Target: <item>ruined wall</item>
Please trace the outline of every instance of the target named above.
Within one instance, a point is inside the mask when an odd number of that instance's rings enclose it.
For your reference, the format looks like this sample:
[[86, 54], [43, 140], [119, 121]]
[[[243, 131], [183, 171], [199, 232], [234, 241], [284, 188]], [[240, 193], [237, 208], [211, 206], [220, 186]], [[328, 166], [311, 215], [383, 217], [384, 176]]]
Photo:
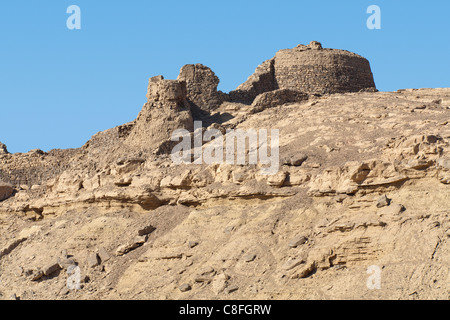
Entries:
[[[344, 50], [324, 49], [318, 41], [313, 41], [308, 45], [299, 45], [292, 49], [281, 50], [271, 59], [264, 61], [247, 80], [236, 89], [227, 94], [217, 90], [219, 79], [211, 69], [201, 64], [189, 64], [182, 67], [177, 80], [186, 84], [186, 98], [190, 104], [192, 113], [195, 118], [201, 117], [201, 112], [210, 112], [215, 110], [225, 101], [239, 102], [249, 104], [253, 102], [258, 95], [278, 89], [287, 89], [309, 94], [325, 94], [351, 92], [357, 92], [365, 89], [376, 90], [372, 72], [369, 61], [358, 55]], [[162, 76], [158, 76], [154, 81], [162, 80]]]
[[71, 165], [70, 161], [75, 154], [80, 151], [77, 149], [71, 149], [61, 150], [57, 149], [46, 153], [39, 150], [33, 150], [27, 153], [23, 154], [20, 153], [0, 155], [0, 180], [16, 186], [25, 185], [29, 186], [36, 185], [42, 185], [47, 181], [59, 175]]
[[183, 81], [186, 83], [187, 95], [187, 99], [192, 105], [206, 111], [211, 111], [220, 106], [223, 101], [227, 99], [226, 94], [217, 90], [218, 85], [220, 80], [210, 68], [200, 64], [189, 64], [182, 67], [179, 75], [177, 79], [179, 81]]
[[165, 108], [177, 110], [183, 110], [189, 107], [186, 105], [187, 92], [186, 81], [170, 80], [165, 80], [163, 76], [160, 75], [149, 79], [149, 82], [147, 95], [148, 103], [160, 108]]
[[229, 95], [231, 101], [237, 101], [246, 103], [251, 104], [258, 95], [267, 92], [278, 89], [275, 79], [275, 59], [273, 58], [264, 62], [256, 68], [255, 72], [249, 77], [247, 81], [242, 84], [235, 90], [230, 92]]

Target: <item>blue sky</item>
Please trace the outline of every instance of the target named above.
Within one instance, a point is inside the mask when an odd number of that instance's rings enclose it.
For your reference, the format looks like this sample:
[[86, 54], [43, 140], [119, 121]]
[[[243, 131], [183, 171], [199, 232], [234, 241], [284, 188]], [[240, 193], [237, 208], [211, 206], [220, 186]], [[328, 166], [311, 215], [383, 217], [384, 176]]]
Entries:
[[[201, 63], [210, 67], [222, 79], [218, 89], [228, 92], [246, 80], [261, 62], [272, 57], [279, 50], [315, 40], [322, 42], [324, 47], [350, 50], [370, 59], [377, 86], [381, 91], [394, 91], [401, 88], [450, 87], [449, 35], [450, 29], [450, 1], [363, 0], [271, 1], [255, 0], [225, 1], [163, 1], [141, 0], [124, 1], [88, 0], [2, 0], [0, 6], [0, 141], [6, 144], [10, 152], [26, 152], [37, 147], [45, 151], [52, 149], [80, 147], [95, 133], [133, 120], [144, 104], [148, 78], [162, 73], [166, 79], [175, 79], [184, 64]], [[366, 27], [367, 7], [374, 4], [381, 8], [381, 30], [370, 30]], [[81, 7], [81, 30], [70, 30], [66, 27], [67, 9], [71, 4]]]

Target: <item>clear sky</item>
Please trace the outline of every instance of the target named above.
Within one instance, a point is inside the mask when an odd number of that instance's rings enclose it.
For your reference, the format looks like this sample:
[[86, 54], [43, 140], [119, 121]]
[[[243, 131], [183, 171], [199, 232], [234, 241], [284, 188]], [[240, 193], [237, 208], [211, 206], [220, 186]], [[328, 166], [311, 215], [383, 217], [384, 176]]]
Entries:
[[[37, 148], [47, 151], [54, 148], [81, 147], [94, 133], [134, 120], [146, 100], [145, 96], [149, 77], [161, 74], [167, 79], [175, 79], [184, 64], [201, 63], [210, 67], [222, 79], [218, 89], [228, 92], [246, 80], [261, 62], [274, 56], [276, 51], [317, 40], [325, 47], [353, 51], [369, 59], [378, 89], [382, 91], [394, 91], [401, 88], [450, 87], [450, 0], [415, 1], [399, 0], [301, 0], [177, 1], [133, 0], [129, 1], [101, 0], [1, 0], [0, 6], [0, 141], [6, 144], [10, 152], [25, 152]], [[365, 24], [370, 15], [366, 12], [369, 5], [378, 5], [381, 10], [381, 30], [369, 30]], [[70, 16], [66, 11], [71, 4], [81, 8], [81, 30], [69, 30], [65, 23]]]

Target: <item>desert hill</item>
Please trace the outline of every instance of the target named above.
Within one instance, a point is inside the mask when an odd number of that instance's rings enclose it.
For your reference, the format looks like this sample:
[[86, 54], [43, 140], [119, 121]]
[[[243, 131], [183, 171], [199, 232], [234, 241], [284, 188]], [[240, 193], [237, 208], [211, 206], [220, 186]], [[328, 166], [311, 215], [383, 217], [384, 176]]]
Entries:
[[[319, 42], [279, 51], [274, 57], [262, 63], [246, 82], [228, 94], [217, 90], [219, 78], [205, 65], [185, 65], [176, 80], [167, 80], [162, 76], [152, 77], [149, 82], [146, 102], [135, 121], [96, 134], [80, 149], [46, 151], [34, 150], [24, 154], [10, 154], [5, 145], [0, 144], [0, 299], [406, 299], [450, 299], [450, 89], [405, 89], [394, 92], [377, 92], [368, 60], [348, 51], [323, 48]], [[174, 130], [183, 129], [190, 133], [189, 140], [213, 128], [227, 139], [227, 130], [262, 129], [279, 129], [279, 170], [273, 175], [262, 174], [261, 164], [194, 163], [175, 164], [170, 156], [175, 144], [171, 137]], [[380, 287], [372, 288], [368, 284], [373, 268], [380, 271]], [[68, 280], [74, 279], [74, 269], [79, 271], [79, 288], [68, 287]], [[216, 139], [197, 147], [200, 152], [221, 140]], [[201, 120], [203, 128], [194, 127]]]

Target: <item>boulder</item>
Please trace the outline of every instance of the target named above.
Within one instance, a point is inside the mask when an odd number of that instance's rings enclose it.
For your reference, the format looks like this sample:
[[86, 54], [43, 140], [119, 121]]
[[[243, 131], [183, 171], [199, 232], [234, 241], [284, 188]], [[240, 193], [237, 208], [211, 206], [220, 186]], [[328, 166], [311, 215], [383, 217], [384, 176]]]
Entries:
[[0, 181], [0, 201], [6, 200], [7, 199], [13, 195], [14, 191], [13, 187], [10, 184]]
[[0, 155], [5, 154], [9, 154], [8, 150], [7, 149], [6, 145], [0, 142]]
[[306, 243], [308, 241], [307, 237], [306, 237], [302, 235], [298, 235], [289, 241], [288, 246], [291, 248], [295, 248], [301, 245]]

